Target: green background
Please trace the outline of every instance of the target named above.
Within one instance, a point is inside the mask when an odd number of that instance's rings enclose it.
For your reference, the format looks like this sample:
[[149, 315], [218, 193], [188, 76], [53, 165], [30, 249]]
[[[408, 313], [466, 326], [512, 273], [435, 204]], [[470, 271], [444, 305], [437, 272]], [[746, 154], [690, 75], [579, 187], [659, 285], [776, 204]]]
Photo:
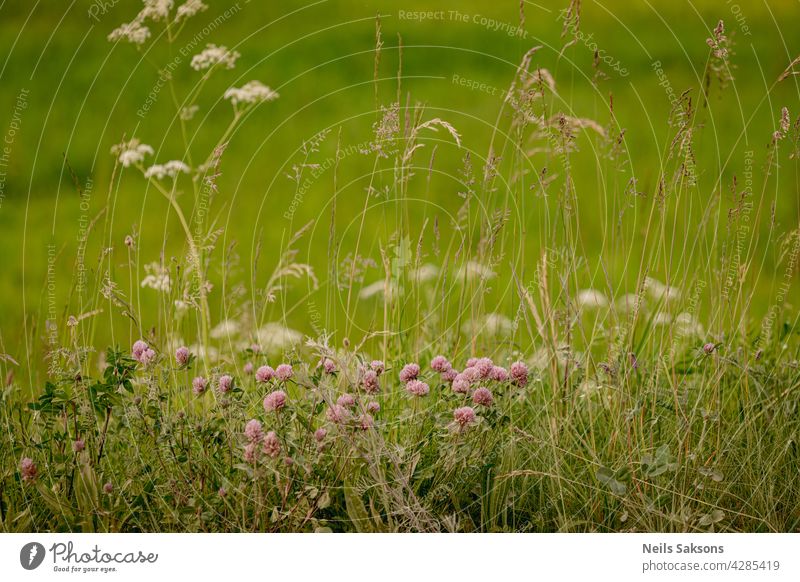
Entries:
[[[383, 43], [377, 86], [379, 105], [389, 105], [397, 97], [398, 38], [402, 38], [402, 100], [426, 104], [426, 117], [441, 117], [458, 128], [465, 148], [458, 150], [444, 132], [431, 133], [406, 205], [414, 242], [425, 220], [440, 217], [444, 240], [451, 238], [446, 216], [459, 208], [459, 174], [465, 149], [471, 150], [480, 168], [496, 122], [504, 123], [500, 93], [512, 81], [517, 65], [528, 48], [541, 44], [534, 63], [551, 71], [558, 86], [558, 109], [608, 125], [610, 95], [618, 125], [623, 127], [630, 160], [618, 170], [598, 161], [597, 141], [581, 135], [571, 164], [577, 191], [582, 256], [608, 258], [619, 294], [633, 290], [640, 268], [627, 266], [635, 256], [641, 222], [627, 231], [631, 249], [606, 248], [602, 217], [612, 212], [608, 201], [621, 198], [632, 171], [640, 190], [654, 197], [661, 164], [675, 130], [668, 125], [670, 102], [652, 67], [659, 60], [675, 93], [702, 87], [710, 50], [705, 41], [721, 17], [735, 42], [734, 81], [722, 92], [714, 85], [702, 116], [704, 126], [695, 141], [699, 184], [697, 198], [683, 205], [663, 256], [703, 269], [687, 250], [717, 253], [717, 227], [698, 227], [708, 197], [728, 197], [733, 175], [742, 176], [746, 151], [753, 150], [757, 204], [751, 233], [764, 248], [774, 218], [774, 235], [796, 228], [800, 210], [793, 167], [779, 168], [777, 180], [762, 186], [769, 145], [783, 106], [798, 116], [796, 78], [775, 82], [799, 51], [797, 2], [582, 2], [581, 30], [630, 72], [626, 77], [604, 66], [605, 77], [593, 83], [592, 50], [580, 42], [566, 48], [559, 14], [566, 2], [524, 3], [524, 39], [474, 23], [474, 15], [520, 26], [519, 1], [395, 2], [240, 2], [235, 14], [201, 41], [227, 45], [242, 53], [235, 70], [217, 71], [204, 88], [197, 117], [188, 124], [194, 157], [205, 156], [231, 119], [230, 104], [220, 98], [226, 89], [257, 78], [280, 92], [280, 100], [259, 107], [229, 142], [211, 215], [225, 230], [223, 246], [238, 240], [238, 280], [262, 282], [289, 235], [310, 220], [315, 228], [300, 243], [300, 259], [315, 265], [322, 285], [313, 303], [328, 306], [344, 300], [327, 282], [327, 239], [333, 172], [324, 172], [304, 194], [291, 220], [282, 217], [292, 204], [294, 185], [285, 175], [302, 160], [299, 147], [325, 128], [333, 130], [315, 157], [317, 164], [333, 155], [339, 130], [343, 148], [370, 140], [377, 115], [373, 77], [376, 13], [381, 15]], [[87, 268], [96, 269], [99, 251], [109, 243], [121, 248], [126, 235], [137, 231], [141, 264], [184, 253], [181, 229], [162, 198], [130, 170], [110, 187], [114, 162], [109, 147], [132, 135], [153, 146], [159, 163], [183, 156], [173, 97], [164, 89], [144, 118], [136, 116], [165, 66], [187, 42], [234, 3], [217, 2], [193, 20], [172, 47], [157, 37], [140, 49], [106, 41], [109, 32], [140, 10], [137, 2], [122, 0], [92, 20], [90, 2], [0, 2], [0, 131], [8, 129], [19, 91], [30, 91], [12, 147], [0, 213], [0, 247], [5, 267], [0, 282], [0, 337], [5, 352], [24, 359], [23, 344], [44, 342], [41, 328], [31, 327], [47, 311], [47, 244], [59, 248], [53, 278], [59, 316], [77, 312], [74, 302], [65, 307], [73, 276], [81, 216], [93, 218], [110, 199], [111, 232], [92, 235], [85, 251]], [[358, 225], [374, 157], [353, 153], [340, 163], [337, 221], [342, 261], [362, 232], [358, 253], [380, 263], [379, 248], [394, 232], [390, 200], [376, 206]], [[532, 198], [515, 206], [511, 239], [526, 251], [525, 267], [530, 269], [547, 241], [540, 227], [552, 201]], [[301, 284], [275, 305], [274, 320], [285, 313], [288, 324], [310, 334], [307, 285]], [[754, 280], [756, 314], [765, 312], [782, 276], [773, 250], [764, 252], [762, 269]], [[179, 102], [199, 78], [186, 56], [172, 72]], [[422, 23], [400, 17], [400, 11], [459, 10], [469, 22], [449, 18]], [[92, 180], [90, 210], [82, 208], [65, 160], [83, 183]], [[127, 290], [146, 313], [158, 298], [134, 283]], [[515, 301], [505, 282], [497, 286], [495, 302], [513, 312]], [[454, 74], [498, 89], [494, 94], [453, 84]], [[354, 310], [361, 325], [368, 326], [377, 309], [372, 303]], [[428, 183], [425, 169], [435, 143], [437, 171]], [[326, 312], [326, 324], [341, 332], [341, 318]], [[256, 246], [260, 245], [259, 271], [250, 272]], [[380, 267], [366, 273], [365, 284], [381, 278]], [[112, 330], [101, 328], [100, 339], [110, 341]], [[214, 322], [225, 316], [215, 302]], [[426, 246], [427, 259], [436, 263], [435, 252]], [[587, 269], [586, 285], [593, 284], [593, 269]], [[389, 181], [391, 165], [378, 174]], [[188, 195], [181, 202], [192, 209]]]

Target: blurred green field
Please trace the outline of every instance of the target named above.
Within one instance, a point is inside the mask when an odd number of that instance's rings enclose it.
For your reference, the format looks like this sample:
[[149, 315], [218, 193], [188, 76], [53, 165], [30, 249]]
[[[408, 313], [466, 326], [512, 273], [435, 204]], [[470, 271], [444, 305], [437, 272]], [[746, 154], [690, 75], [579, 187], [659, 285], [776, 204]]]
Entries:
[[[230, 105], [220, 98], [227, 88], [257, 78], [280, 92], [280, 100], [259, 107], [228, 143], [211, 218], [224, 228], [221, 249], [237, 240], [238, 270], [231, 276], [249, 283], [256, 248], [260, 246], [259, 265], [272, 265], [290, 234], [310, 221], [315, 225], [301, 243], [301, 259], [315, 266], [321, 287], [309, 296], [303, 283], [275, 304], [272, 319], [284, 317], [290, 326], [311, 334], [307, 302], [326, 305], [325, 328], [342, 333], [347, 309], [340, 291], [326, 279], [333, 170], [326, 171], [305, 190], [290, 217], [296, 185], [285, 176], [303, 159], [300, 146], [324, 129], [332, 131], [310, 162], [322, 163], [334, 155], [339, 134], [343, 148], [368, 142], [380, 107], [397, 100], [399, 57], [402, 53], [401, 100], [424, 103], [427, 117], [442, 117], [459, 130], [464, 148], [459, 148], [441, 131], [428, 137], [407, 207], [411, 241], [416, 241], [426, 220], [440, 220], [443, 241], [454, 236], [447, 217], [458, 210], [462, 160], [467, 149], [481, 168], [496, 124], [503, 124], [501, 95], [527, 50], [540, 44], [534, 65], [548, 69], [556, 80], [560, 110], [609, 125], [609, 98], [630, 157], [616, 169], [601, 161], [596, 140], [580, 135], [572, 169], [578, 200], [580, 254], [590, 260], [603, 256], [619, 293], [632, 291], [640, 272], [636, 259], [637, 226], [626, 226], [630, 249], [615, 248], [606, 236], [631, 175], [646, 196], [655, 196], [659, 171], [674, 133], [668, 122], [672, 104], [652, 65], [658, 60], [675, 94], [703, 86], [709, 51], [705, 41], [720, 18], [735, 42], [734, 79], [724, 92], [713, 86], [707, 103], [697, 103], [704, 126], [695, 143], [699, 198], [684, 204], [658, 262], [663, 268], [697, 260], [692, 252], [717, 248], [718, 228], [698, 228], [708, 197], [729, 198], [732, 179], [744, 173], [746, 152], [753, 150], [756, 179], [764, 173], [770, 137], [785, 105], [797, 116], [796, 78], [775, 82], [799, 51], [796, 2], [583, 2], [580, 29], [629, 73], [625, 75], [601, 65], [602, 77], [595, 80], [592, 49], [580, 42], [566, 48], [559, 13], [568, 3], [523, 3], [523, 24], [518, 1], [423, 1], [217, 2], [193, 21], [171, 49], [159, 38], [139, 52], [134, 46], [107, 42], [109, 32], [139, 11], [138, 1], [51, 4], [7, 1], [0, 3], [0, 130], [7, 131], [21, 90], [29, 91], [11, 147], [0, 210], [0, 243], [6, 268], [0, 282], [0, 350], [24, 360], [23, 344], [44, 342], [40, 322], [48, 309], [48, 244], [55, 244], [58, 252], [51, 278], [59, 316], [76, 313], [75, 297], [66, 308], [75, 269], [80, 229], [107, 205], [111, 222], [105, 232], [93, 232], [84, 252], [88, 269], [95, 270], [102, 247], [122, 246], [125, 236], [136, 231], [141, 264], [184, 253], [182, 233], [167, 204], [132, 171], [110, 186], [114, 164], [110, 146], [134, 135], [155, 148], [158, 162], [183, 156], [176, 107], [200, 77], [187, 63], [207, 42], [226, 45], [242, 53], [235, 70], [216, 72], [205, 86], [187, 137], [197, 158], [207, 154], [231, 119]], [[342, 262], [360, 238], [358, 253], [380, 264], [379, 248], [396, 229], [391, 200], [379, 201], [360, 219], [374, 158], [355, 153], [344, 158], [338, 168], [337, 224]], [[751, 235], [757, 247], [796, 227], [800, 211], [796, 174], [781, 171], [762, 189]], [[531, 270], [547, 240], [548, 203], [532, 195], [516, 202], [511, 227], [526, 270]], [[781, 278], [775, 250], [765, 251], [754, 281], [753, 317], [763, 316]], [[137, 115], [156, 85], [159, 71], [176, 58], [174, 96], [165, 87], [145, 115]], [[488, 300], [513, 310], [517, 300], [507, 279]], [[132, 282], [130, 292], [144, 314], [157, 303], [155, 295]], [[376, 13], [380, 15], [383, 43], [377, 83], [373, 82]], [[66, 164], [84, 185], [91, 180], [89, 208], [83, 207]], [[418, 10], [445, 11], [444, 19], [419, 23], [405, 15]], [[354, 311], [358, 327], [369, 328], [376, 308], [365, 304]], [[490, 21], [525, 30], [513, 36], [481, 23]], [[205, 37], [202, 30], [232, 7], [233, 13]], [[98, 328], [99, 343], [112, 341], [112, 325]], [[428, 176], [427, 163], [435, 144], [437, 171]], [[382, 278], [381, 267], [366, 273], [365, 284]], [[215, 320], [223, 318], [218, 295], [212, 296]], [[588, 269], [584, 285], [593, 284], [599, 269]], [[194, 38], [198, 49], [174, 53]], [[426, 237], [426, 254], [435, 263], [434, 249]], [[729, 204], [722, 202], [714, 221], [724, 216]], [[717, 265], [697, 263], [695, 268], [713, 271]], [[113, 340], [128, 344], [126, 332]], [[392, 167], [383, 168], [390, 183]], [[180, 202], [192, 207], [188, 194]]]

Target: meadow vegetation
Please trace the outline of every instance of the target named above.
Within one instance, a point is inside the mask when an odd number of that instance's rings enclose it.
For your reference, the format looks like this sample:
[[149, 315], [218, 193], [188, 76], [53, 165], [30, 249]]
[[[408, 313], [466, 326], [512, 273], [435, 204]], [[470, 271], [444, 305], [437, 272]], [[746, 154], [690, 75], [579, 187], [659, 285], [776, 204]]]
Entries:
[[[625, 104], [601, 92], [603, 75], [620, 74], [623, 55], [611, 55], [607, 72], [592, 38], [583, 33], [580, 2], [569, 2], [558, 18], [560, 49], [595, 53], [590, 72], [569, 81], [542, 64], [548, 50], [525, 35], [524, 10], [512, 25], [476, 24], [529, 43], [500, 87], [461, 72], [451, 86], [492, 97], [496, 113], [490, 125], [415, 97], [402, 37], [387, 32], [387, 18], [369, 18], [369, 106], [314, 124], [293, 151], [273, 151], [281, 171], [254, 184], [229, 171], [255, 123], [262, 134], [296, 121], [302, 111], [270, 118], [287, 93], [247, 70], [219, 91], [220, 80], [247, 59], [245, 46], [214, 44], [213, 32], [179, 62], [196, 77], [185, 85], [159, 70], [172, 113], [164, 126], [134, 120], [104, 152], [112, 168], [105, 187], [63, 163], [77, 196], [103, 200], [83, 221], [77, 249], [48, 245], [47, 262], [69, 272], [68, 292], [49, 293], [57, 268], [49, 270], [37, 312], [24, 315], [24, 337], [13, 350], [4, 338], [0, 355], [0, 531], [367, 531], [515, 532], [718, 531], [786, 532], [800, 530], [800, 349], [797, 305], [800, 222], [796, 177], [800, 138], [800, 108], [795, 100], [778, 106], [772, 122], [744, 145], [713, 112], [736, 98], [736, 53], [728, 18], [716, 19], [696, 42], [705, 55], [697, 81], [687, 89], [674, 87], [658, 58], [647, 66], [667, 106], [662, 116], [624, 127], [618, 117]], [[180, 55], [209, 8], [201, 1], [145, 0], [143, 9], [107, 35], [117, 51]], [[133, 229], [120, 231], [115, 208], [131, 193], [157, 199]], [[668, 132], [657, 155], [639, 165], [630, 145], [657, 124]], [[573, 85], [586, 84], [602, 96], [602, 109], [570, 102]], [[794, 82], [791, 59], [780, 65], [775, 84]], [[214, 135], [202, 119], [215, 117]]]

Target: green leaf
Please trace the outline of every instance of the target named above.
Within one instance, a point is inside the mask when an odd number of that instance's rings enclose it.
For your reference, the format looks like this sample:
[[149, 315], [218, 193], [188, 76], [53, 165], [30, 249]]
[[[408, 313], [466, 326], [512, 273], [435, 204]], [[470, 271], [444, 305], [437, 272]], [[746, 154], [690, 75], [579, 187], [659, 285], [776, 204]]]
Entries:
[[604, 466], [598, 469], [596, 475], [599, 482], [605, 485], [615, 494], [621, 496], [625, 495], [627, 489], [626, 484], [618, 479], [615, 475], [614, 471]]
[[346, 485], [343, 489], [344, 493], [347, 513], [356, 530], [360, 533], [370, 532], [370, 517], [358, 491], [353, 487]]

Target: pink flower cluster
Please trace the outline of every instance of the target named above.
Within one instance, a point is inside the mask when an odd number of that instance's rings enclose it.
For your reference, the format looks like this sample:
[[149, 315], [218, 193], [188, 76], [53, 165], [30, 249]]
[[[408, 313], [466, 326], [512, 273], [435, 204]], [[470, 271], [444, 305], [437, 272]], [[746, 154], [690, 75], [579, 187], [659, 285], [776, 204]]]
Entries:
[[[528, 367], [522, 362], [516, 362], [512, 364], [510, 370], [494, 364], [490, 358], [469, 358], [465, 369], [459, 373], [452, 367], [441, 373], [443, 381], [450, 382], [453, 392], [460, 394], [470, 394], [473, 385], [482, 381], [492, 381], [502, 383], [510, 382], [520, 387], [526, 387], [529, 382], [529, 374]], [[473, 401], [484, 406], [490, 406], [493, 399], [489, 388], [477, 388], [478, 396], [472, 393]], [[438, 356], [432, 363], [433, 368], [439, 370], [444, 369], [444, 358]]]
[[279, 456], [281, 451], [281, 443], [274, 431], [270, 431], [264, 436], [262, 444], [263, 453], [272, 458], [275, 458]]
[[420, 373], [420, 368], [418, 364], [414, 363], [411, 363], [404, 366], [400, 372], [399, 378], [402, 383], [408, 383], [409, 381], [416, 380]]
[[262, 425], [258, 420], [252, 419], [246, 424], [244, 433], [248, 442], [245, 447], [244, 456], [245, 460], [249, 463], [254, 463], [258, 455], [258, 445], [261, 444], [261, 451], [266, 455], [272, 458], [279, 457], [281, 450], [281, 442], [274, 431], [270, 431], [264, 435]]
[[226, 374], [219, 377], [218, 382], [218, 390], [221, 394], [225, 394], [229, 392], [233, 389], [233, 380], [232, 376]]
[[267, 365], [263, 365], [256, 370], [255, 377], [257, 382], [262, 383], [266, 383], [272, 380], [275, 376], [275, 371], [271, 367]]
[[493, 400], [493, 394], [488, 388], [484, 387], [478, 387], [473, 393], [473, 402], [477, 405], [488, 407], [492, 406]]
[[476, 416], [474, 409], [468, 406], [457, 408], [454, 412], [454, 419], [459, 427], [463, 428], [475, 422]]
[[376, 393], [380, 391], [379, 376], [377, 372], [373, 370], [365, 371], [361, 380], [361, 384], [364, 389], [367, 393], [372, 394]]
[[177, 348], [175, 355], [176, 363], [181, 367], [188, 365], [191, 359], [191, 354], [188, 348], [184, 346]]
[[335, 362], [329, 358], [325, 358], [322, 362], [323, 371], [327, 374], [334, 374], [337, 370]]
[[356, 398], [352, 394], [346, 393], [340, 396], [337, 400], [337, 405], [341, 406], [345, 408], [351, 408], [355, 407], [356, 403]]
[[192, 384], [193, 391], [195, 395], [199, 395], [203, 394], [206, 390], [208, 386], [208, 380], [202, 376], [198, 376], [193, 379]]
[[527, 366], [522, 361], [517, 361], [511, 365], [510, 374], [512, 381], [517, 385], [521, 387], [526, 387], [529, 382], [529, 371]]
[[37, 478], [38, 474], [38, 469], [35, 463], [31, 458], [26, 457], [21, 459], [19, 467], [21, 476], [23, 481], [28, 482], [32, 482]]
[[266, 412], [278, 411], [285, 407], [287, 400], [287, 394], [282, 390], [275, 390], [267, 395], [263, 401], [263, 405]]
[[410, 380], [406, 383], [406, 391], [413, 396], [420, 397], [426, 396], [429, 393], [430, 389], [428, 384], [418, 380], [414, 379]]
[[351, 416], [349, 410], [343, 406], [339, 404], [335, 404], [330, 406], [326, 412], [326, 416], [329, 421], [335, 424], [341, 424], [345, 423], [349, 420]]
[[452, 369], [451, 363], [442, 355], [438, 355], [432, 359], [431, 364], [431, 368], [435, 371], [443, 374]]
[[291, 365], [287, 364], [282, 364], [274, 369], [267, 365], [264, 365], [258, 368], [256, 372], [256, 381], [260, 383], [267, 383], [274, 379], [276, 379], [281, 382], [287, 382], [293, 375], [293, 369]]
[[291, 365], [287, 364], [280, 364], [275, 370], [275, 376], [279, 381], [284, 382], [288, 381], [293, 375], [293, 369]]
[[246, 424], [244, 433], [246, 437], [251, 443], [260, 441], [263, 437], [263, 430], [261, 422], [255, 419], [252, 419]]
[[156, 357], [156, 353], [144, 340], [137, 340], [132, 347], [132, 357], [138, 362], [144, 366], [148, 365], [154, 361]]

